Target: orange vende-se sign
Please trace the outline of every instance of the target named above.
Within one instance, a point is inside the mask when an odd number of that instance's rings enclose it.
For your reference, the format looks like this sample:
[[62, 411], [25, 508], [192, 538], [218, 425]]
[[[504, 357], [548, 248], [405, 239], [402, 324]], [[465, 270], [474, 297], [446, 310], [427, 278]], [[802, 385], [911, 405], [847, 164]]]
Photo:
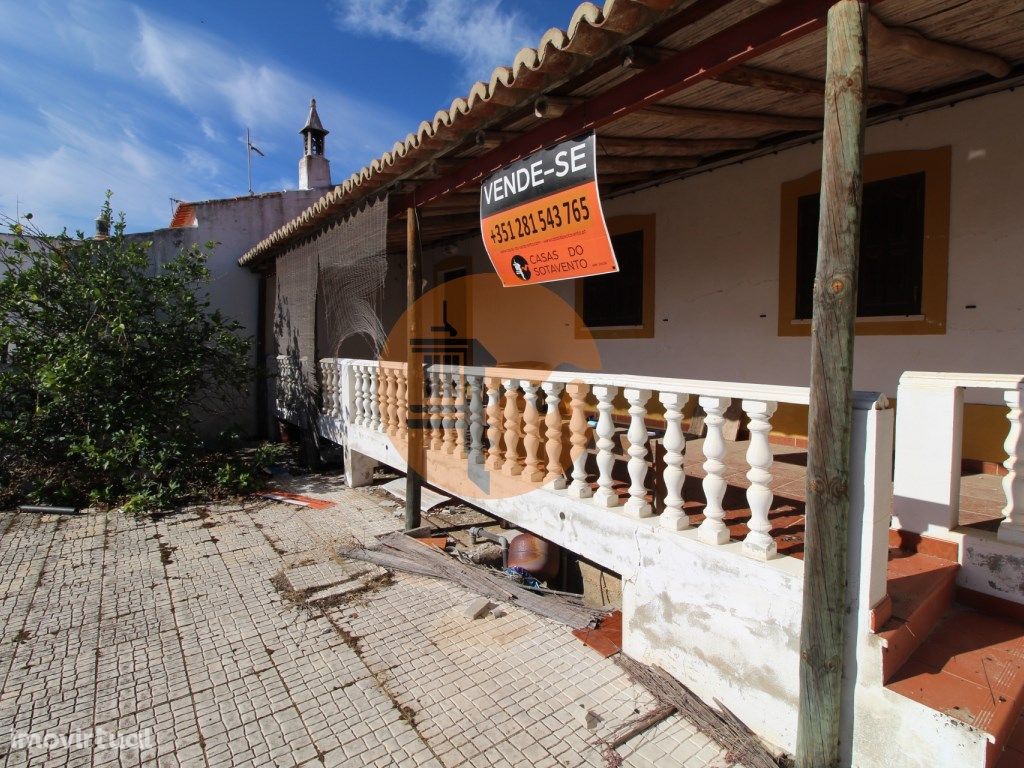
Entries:
[[489, 257], [504, 286], [509, 287], [577, 278], [619, 271], [602, 211], [596, 176], [596, 149], [594, 133], [584, 137], [563, 142], [518, 161], [491, 175], [481, 185], [480, 209], [482, 238]]

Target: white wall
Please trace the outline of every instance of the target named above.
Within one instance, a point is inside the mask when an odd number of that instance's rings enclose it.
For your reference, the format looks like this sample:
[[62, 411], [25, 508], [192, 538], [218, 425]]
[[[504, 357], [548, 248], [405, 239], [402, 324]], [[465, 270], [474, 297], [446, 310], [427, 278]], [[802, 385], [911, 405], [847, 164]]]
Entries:
[[[605, 202], [605, 215], [656, 214], [656, 336], [652, 339], [604, 340], [599, 342], [604, 371], [807, 386], [809, 373], [809, 339], [777, 336], [781, 183], [819, 170], [821, 147], [814, 143]], [[947, 332], [940, 336], [862, 336], [856, 341], [854, 387], [895, 395], [899, 375], [905, 370], [954, 370], [978, 372], [1024, 372], [1024, 159], [1018, 139], [1024, 123], [1024, 92], [999, 93], [867, 129], [868, 153], [953, 146]], [[472, 255], [475, 271], [491, 271], [478, 236], [458, 244], [462, 252]], [[573, 282], [551, 283], [553, 289], [573, 305]], [[433, 277], [430, 260], [424, 274]]]
[[[217, 243], [208, 264], [211, 274], [210, 295], [212, 308], [242, 324], [244, 334], [252, 338], [252, 363], [256, 365], [256, 335], [259, 331], [258, 322], [259, 277], [249, 270], [238, 266], [238, 259], [255, 244], [298, 215], [322, 196], [325, 190], [295, 190], [275, 193], [195, 203], [197, 227], [164, 229], [132, 236], [152, 240], [151, 256], [156, 264], [171, 260], [181, 250], [195, 244], [202, 246], [211, 241]], [[256, 427], [256, 383], [254, 379], [251, 391], [236, 421], [245, 431], [254, 432]], [[213, 432], [223, 427], [226, 423], [207, 425]], [[268, 305], [267, 312], [272, 314], [274, 306]]]

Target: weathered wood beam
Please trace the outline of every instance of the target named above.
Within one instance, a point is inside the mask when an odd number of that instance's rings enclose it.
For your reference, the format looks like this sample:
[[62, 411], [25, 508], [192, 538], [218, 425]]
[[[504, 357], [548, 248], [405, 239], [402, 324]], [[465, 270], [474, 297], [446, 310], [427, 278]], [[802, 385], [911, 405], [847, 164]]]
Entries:
[[[713, 138], [703, 139], [684, 139], [608, 136], [598, 133], [597, 146], [599, 154], [615, 154], [632, 152], [662, 155], [681, 155], [690, 156], [722, 151], [752, 149], [758, 145], [758, 141], [754, 139]], [[513, 131], [479, 131], [476, 136], [476, 146], [491, 148], [499, 146], [504, 142], [516, 138], [523, 134]]]
[[1009, 63], [995, 55], [955, 44], [929, 39], [913, 29], [902, 27], [889, 27], [873, 15], [869, 15], [868, 26], [871, 46], [877, 49], [895, 48], [913, 57], [922, 58], [955, 66], [971, 71], [981, 71], [998, 78], [1009, 74], [1011, 67]]
[[623, 47], [621, 57], [621, 64], [622, 68], [641, 70], [649, 68], [661, 63], [678, 52], [673, 50], [655, 47], [648, 47], [637, 45], [632, 45]]
[[682, 139], [638, 138], [603, 136], [598, 133], [597, 140], [598, 152], [610, 155], [633, 152], [641, 152], [646, 155], [654, 155], [673, 156], [677, 155], [688, 156], [701, 155], [724, 151], [754, 149], [758, 144], [757, 139], [734, 139], [730, 138], [712, 139]]
[[598, 173], [603, 172], [644, 172], [682, 170], [695, 167], [699, 162], [698, 158], [677, 156], [659, 157], [644, 156], [634, 157], [617, 157], [606, 156], [598, 158], [597, 165]]
[[672, 106], [655, 104], [644, 107], [643, 112], [647, 114], [673, 118], [687, 122], [700, 121], [726, 123], [734, 125], [754, 125], [775, 130], [790, 131], [819, 131], [822, 125], [821, 119], [761, 113]]
[[[825, 86], [824, 82], [813, 78], [744, 66], [739, 66], [716, 77], [716, 81], [737, 85], [772, 90], [787, 93], [810, 95], [824, 95]], [[905, 104], [908, 95], [895, 90], [869, 86], [865, 91], [870, 100], [899, 105]]]
[[862, 174], [866, 109], [865, 90], [867, 71], [867, 1], [840, 0], [829, 9], [827, 19], [827, 57], [817, 262], [813, 293], [808, 457], [807, 461], [802, 618], [799, 663], [799, 701], [796, 759], [797, 768], [839, 768], [844, 659], [844, 625], [850, 610], [848, 598], [848, 533], [851, 495], [850, 462], [853, 409], [853, 361], [862, 198]]
[[585, 102], [585, 99], [581, 97], [565, 96], [542, 96], [535, 100], [534, 105], [534, 113], [537, 118], [544, 119], [558, 118], [563, 116], [567, 112], [573, 108], [579, 106]]
[[[722, 72], [790, 43], [822, 28], [825, 24], [827, 4], [820, 0], [789, 0], [752, 15], [674, 55], [661, 64], [638, 73], [587, 100], [586, 104], [575, 106], [558, 118], [547, 120], [523, 135], [474, 158], [455, 173], [440, 179], [423, 183], [412, 196], [411, 204], [420, 206], [436, 198], [450, 194], [514, 160], [558, 141], [621, 119], [629, 114], [714, 77]], [[792, 130], [819, 130], [820, 121], [812, 120]], [[710, 7], [721, 7], [713, 0], [706, 0]]]

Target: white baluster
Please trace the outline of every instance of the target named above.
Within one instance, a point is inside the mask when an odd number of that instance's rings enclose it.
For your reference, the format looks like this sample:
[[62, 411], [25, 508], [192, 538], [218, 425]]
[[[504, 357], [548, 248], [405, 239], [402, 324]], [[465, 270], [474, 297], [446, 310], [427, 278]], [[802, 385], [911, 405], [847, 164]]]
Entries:
[[546, 428], [546, 436], [545, 450], [547, 458], [546, 474], [544, 478], [544, 487], [553, 490], [562, 490], [566, 488], [566, 482], [561, 462], [562, 446], [562, 417], [560, 412], [562, 384], [557, 382], [543, 382], [542, 388], [546, 396], [547, 411], [544, 421]]
[[1004, 401], [1009, 409], [1007, 416], [1010, 425], [1004, 447], [1009, 457], [1003, 463], [1008, 472], [1002, 479], [1002, 485], [1007, 502], [1002, 511], [1004, 518], [998, 530], [997, 539], [1017, 545], [1024, 545], [1024, 428], [1022, 428], [1022, 397], [1024, 393], [1020, 390], [1004, 391]]
[[484, 464], [484, 458], [482, 438], [484, 430], [484, 420], [483, 405], [481, 395], [482, 377], [478, 375], [469, 375], [470, 397], [469, 410], [470, 432], [470, 446], [469, 459], [471, 464]]
[[453, 384], [453, 372], [447, 368], [441, 373], [442, 390], [441, 394], [442, 400], [442, 450], [447, 454], [454, 454], [457, 445], [456, 432], [456, 421], [455, 392]]
[[598, 401], [599, 416], [596, 431], [597, 437], [596, 446], [598, 450], [597, 463], [599, 473], [597, 490], [594, 494], [594, 502], [600, 506], [611, 508], [619, 505], [618, 495], [613, 488], [612, 471], [614, 460], [612, 450], [614, 446], [613, 437], [616, 432], [611, 414], [613, 409], [613, 400], [618, 391], [617, 386], [597, 385], [591, 388]]
[[646, 405], [651, 395], [651, 391], [637, 388], [624, 388], [624, 396], [629, 404], [630, 426], [627, 432], [629, 461], [627, 467], [631, 482], [629, 490], [630, 497], [623, 507], [624, 512], [636, 518], [648, 517], [652, 515], [652, 507], [646, 500], [646, 490], [645, 483], [648, 470], [646, 459], [648, 433], [645, 422], [647, 410]]
[[366, 365], [362, 365], [363, 409], [363, 418], [362, 425], [367, 428], [373, 428], [372, 405], [374, 397], [371, 387], [371, 378], [372, 366]]
[[502, 469], [503, 474], [509, 476], [517, 476], [521, 474], [523, 469], [518, 460], [517, 450], [521, 435], [520, 416], [518, 405], [518, 391], [519, 381], [515, 379], [504, 379], [503, 383], [506, 394], [506, 404], [504, 412], [504, 425], [505, 459]]
[[500, 395], [501, 381], [498, 377], [488, 376], [486, 380], [488, 402], [486, 411], [488, 428], [487, 435], [489, 446], [486, 459], [486, 468], [493, 470], [500, 470], [503, 463], [501, 448], [501, 436], [502, 416], [500, 404]]
[[430, 405], [429, 409], [431, 430], [429, 446], [431, 450], [439, 451], [443, 448], [442, 387], [441, 373], [434, 371], [428, 374], [430, 383]]
[[378, 395], [380, 415], [380, 420], [379, 431], [384, 434], [389, 434], [391, 430], [391, 405], [389, 392], [390, 386], [391, 372], [388, 366], [379, 363], [378, 388]]
[[337, 365], [335, 360], [328, 360], [325, 366], [326, 395], [327, 399], [326, 406], [326, 411], [329, 417], [333, 419], [339, 418], [339, 383]]
[[321, 412], [327, 416], [329, 413], [329, 393], [330, 385], [328, 375], [328, 367], [326, 361], [322, 360], [319, 363], [321, 386], [321, 397], [322, 401], [321, 408]]
[[683, 510], [682, 490], [685, 478], [683, 467], [685, 448], [685, 437], [681, 429], [682, 410], [690, 396], [675, 393], [661, 392], [658, 399], [665, 407], [666, 428], [662, 443], [665, 449], [665, 468], [663, 473], [666, 490], [664, 508], [659, 521], [662, 526], [674, 530], [683, 530], [690, 526], [689, 520]]
[[363, 422], [363, 397], [362, 374], [362, 366], [357, 364], [352, 366], [353, 382], [354, 409], [353, 416], [353, 424], [361, 426]]
[[455, 443], [454, 454], [458, 457], [463, 459], [467, 458], [466, 439], [467, 420], [466, 415], [466, 381], [463, 373], [459, 371], [454, 373], [454, 393]]
[[379, 398], [379, 368], [376, 364], [369, 367], [370, 377], [369, 385], [370, 419], [370, 426], [373, 430], [378, 432], [383, 430], [381, 419], [381, 414]]
[[746, 456], [750, 469], [746, 475], [750, 483], [746, 494], [751, 516], [748, 526], [750, 530], [743, 542], [743, 553], [750, 557], [762, 560], [771, 559], [777, 555], [777, 546], [770, 535], [771, 525], [768, 515], [773, 499], [773, 494], [769, 487], [772, 477], [770, 470], [774, 457], [767, 437], [771, 429], [770, 420], [778, 404], [769, 401], [743, 400], [742, 407], [749, 417], [750, 439]]
[[572, 480], [567, 490], [569, 497], [580, 499], [590, 498], [593, 492], [588, 480], [586, 467], [589, 426], [585, 413], [586, 403], [586, 396], [589, 390], [589, 385], [579, 382], [573, 382], [566, 385], [566, 390], [571, 397], [570, 440], [572, 447], [570, 453], [573, 468], [571, 474]]
[[[407, 365], [402, 365], [393, 371], [395, 380], [395, 404], [394, 417], [392, 425], [393, 433], [398, 440], [403, 442], [408, 440], [409, 404]], [[419, 420], [423, 417], [423, 413], [415, 413], [412, 418]], [[422, 396], [415, 401], [420, 404]]]
[[537, 395], [538, 385], [530, 381], [525, 380], [521, 382], [524, 393], [525, 406], [523, 416], [525, 436], [523, 441], [526, 455], [525, 463], [526, 467], [522, 477], [532, 482], [541, 482], [544, 478], [545, 474], [539, 452], [541, 443], [540, 436], [540, 415], [537, 405]]
[[725, 465], [722, 460], [727, 452], [722, 431], [724, 420], [723, 414], [731, 402], [731, 398], [700, 396], [698, 402], [706, 413], [705, 424], [708, 431], [703, 443], [703, 451], [706, 460], [703, 465], [705, 474], [702, 485], [706, 501], [703, 521], [698, 528], [697, 535], [699, 541], [710, 544], [721, 545], [729, 541], [729, 532], [723, 521], [724, 511], [722, 504], [727, 484], [724, 478]]

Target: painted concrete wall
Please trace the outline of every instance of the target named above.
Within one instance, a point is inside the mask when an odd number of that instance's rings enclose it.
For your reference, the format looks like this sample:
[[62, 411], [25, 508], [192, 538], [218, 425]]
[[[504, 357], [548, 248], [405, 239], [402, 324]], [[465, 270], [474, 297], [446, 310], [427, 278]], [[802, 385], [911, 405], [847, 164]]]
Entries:
[[[255, 338], [258, 331], [259, 277], [248, 270], [240, 268], [237, 263], [241, 255], [266, 236], [298, 215], [322, 196], [324, 190], [294, 190], [252, 196], [194, 203], [197, 225], [193, 227], [157, 230], [132, 236], [152, 241], [151, 255], [156, 265], [172, 259], [181, 249], [213, 241], [217, 244], [209, 263], [212, 278], [210, 288], [211, 307], [240, 322], [246, 335], [252, 338], [252, 363], [257, 364]], [[248, 433], [256, 431], [256, 380], [237, 418], [226, 417], [203, 425], [214, 433], [234, 421]]]
[[[656, 214], [655, 338], [598, 341], [604, 370], [666, 376], [807, 386], [809, 373], [809, 339], [777, 336], [781, 184], [820, 169], [820, 144], [814, 143], [605, 202], [605, 215]], [[1024, 372], [1024, 258], [1024, 156], [1019, 147], [1019, 133], [1024, 121], [1024, 93], [1018, 91], [992, 95], [867, 129], [868, 153], [952, 146], [952, 167], [947, 332], [940, 336], [859, 336], [856, 343], [854, 386], [895, 396], [899, 375], [906, 370]], [[458, 252], [470, 260], [476, 272], [492, 271], [478, 236], [457, 243]], [[574, 305], [573, 282], [552, 283], [550, 288]], [[432, 279], [434, 261], [451, 256], [436, 251], [426, 254], [425, 277]], [[998, 396], [968, 392], [967, 402], [999, 403]], [[1001, 414], [988, 419], [1000, 428]], [[977, 449], [966, 453], [982, 459]], [[969, 428], [966, 440], [976, 439]]]

